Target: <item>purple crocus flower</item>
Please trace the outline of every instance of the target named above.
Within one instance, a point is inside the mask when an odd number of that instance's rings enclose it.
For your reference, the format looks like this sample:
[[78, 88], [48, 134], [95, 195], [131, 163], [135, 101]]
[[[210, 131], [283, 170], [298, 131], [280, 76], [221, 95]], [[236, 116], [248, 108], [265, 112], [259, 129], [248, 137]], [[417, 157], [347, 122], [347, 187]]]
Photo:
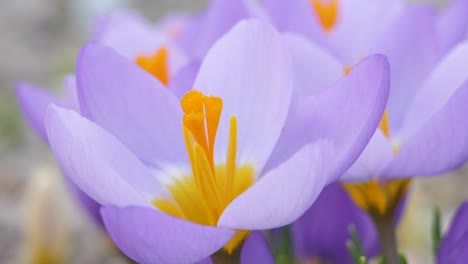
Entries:
[[[109, 48], [98, 44], [89, 44], [81, 51], [77, 68], [77, 90], [81, 113], [58, 106], [50, 107], [46, 115], [46, 127], [49, 143], [66, 175], [85, 192], [103, 206], [101, 210], [105, 225], [111, 237], [123, 252], [136, 261], [146, 263], [175, 263], [200, 261], [216, 252], [215, 256], [235, 253], [251, 231], [278, 227], [292, 222], [305, 212], [325, 185], [347, 169], [358, 156], [373, 133], [383, 112], [388, 93], [388, 65], [386, 59], [379, 55], [371, 56], [356, 66], [355, 70], [309, 101], [310, 115], [298, 123], [316, 128], [309, 134], [309, 144], [299, 146], [295, 140], [282, 131], [288, 123], [298, 121], [294, 115], [289, 115], [293, 93], [293, 70], [288, 48], [283, 37], [268, 24], [255, 20], [241, 22], [215, 44], [206, 55], [193, 86], [197, 89], [188, 92], [180, 100], [152, 76]], [[304, 134], [301, 126], [292, 125], [287, 131]], [[280, 151], [289, 143], [295, 151]], [[345, 111], [336, 112], [338, 105]]]
[[[365, 180], [371, 181], [359, 184], [345, 184], [346, 188], [359, 207], [378, 217], [395, 214], [403, 201], [412, 177], [436, 175], [455, 169], [464, 163], [468, 157], [468, 123], [463, 121], [463, 113], [467, 111], [465, 102], [468, 98], [468, 73], [459, 66], [468, 63], [468, 42], [461, 42], [465, 37], [468, 23], [466, 13], [468, 1], [458, 0], [439, 13], [427, 6], [414, 6], [406, 7], [402, 1], [298, 0], [290, 1], [266, 0], [264, 6], [272, 21], [280, 30], [299, 33], [331, 52], [334, 56], [328, 56], [326, 65], [330, 75], [337, 75], [340, 69], [352, 73], [355, 64], [368, 54], [377, 52], [387, 55], [390, 62], [392, 86], [386, 111], [378, 129], [367, 147], [355, 164], [345, 174], [342, 180], [355, 182]], [[297, 53], [303, 58], [295, 67], [305, 72], [311, 67], [314, 51], [317, 47], [302, 45], [302, 52]], [[312, 83], [307, 74], [301, 74], [302, 83]], [[309, 218], [333, 221], [317, 213]], [[329, 208], [342, 208], [340, 204], [330, 202]], [[315, 238], [317, 243], [323, 240], [321, 236]], [[305, 87], [304, 92], [310, 92], [310, 87]]]
[[464, 202], [460, 207], [456, 213], [449, 229], [443, 238], [439, 247], [437, 259], [437, 264], [460, 264], [465, 263], [468, 257], [468, 253], [466, 249], [468, 248], [468, 202]]
[[367, 256], [374, 256], [378, 254], [379, 250], [378, 236], [373, 224], [372, 219], [363, 211], [355, 205], [344, 188], [338, 183], [333, 183], [326, 187], [315, 202], [307, 212], [291, 225], [291, 234], [294, 251], [300, 259], [305, 261], [309, 260], [328, 263], [353, 263], [351, 256], [346, 246], [347, 241], [351, 239], [349, 227], [354, 226], [359, 237], [362, 243], [363, 249]]

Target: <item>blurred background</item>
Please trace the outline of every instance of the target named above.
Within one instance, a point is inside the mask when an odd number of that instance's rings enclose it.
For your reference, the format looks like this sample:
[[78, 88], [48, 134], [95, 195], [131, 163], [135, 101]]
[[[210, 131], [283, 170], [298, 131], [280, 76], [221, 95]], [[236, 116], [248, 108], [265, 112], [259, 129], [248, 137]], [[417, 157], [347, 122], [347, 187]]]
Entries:
[[[0, 259], [0, 263], [16, 263], [27, 262], [24, 257], [29, 248], [24, 241], [34, 241], [43, 236], [39, 232], [60, 238], [52, 246], [65, 247], [67, 263], [129, 263], [115, 249], [96, 224], [85, 215], [67, 191], [53, 156], [46, 146], [35, 136], [22, 118], [14, 94], [14, 84], [22, 80], [53, 90], [60, 90], [64, 74], [74, 72], [74, 61], [79, 49], [89, 37], [92, 23], [97, 15], [124, 8], [135, 9], [145, 14], [148, 19], [156, 21], [171, 11], [194, 12], [202, 10], [208, 0], [148, 0], [144, 1], [124, 0], [0, 0]], [[438, 205], [442, 210], [444, 228], [448, 225], [454, 211], [462, 201], [468, 198], [468, 169], [465, 168], [449, 175], [428, 179], [416, 180], [412, 187], [407, 208], [399, 232], [402, 250], [407, 253], [411, 263], [429, 263], [431, 259], [431, 239], [430, 234], [433, 208]], [[54, 219], [48, 226], [36, 226], [32, 219]], [[442, 7], [445, 1], [437, 0], [423, 1]]]

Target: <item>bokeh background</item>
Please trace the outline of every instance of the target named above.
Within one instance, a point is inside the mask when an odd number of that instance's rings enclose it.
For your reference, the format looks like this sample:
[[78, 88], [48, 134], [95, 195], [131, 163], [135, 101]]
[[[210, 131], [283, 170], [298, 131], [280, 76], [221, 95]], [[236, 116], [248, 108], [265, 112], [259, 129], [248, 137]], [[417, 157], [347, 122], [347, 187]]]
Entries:
[[[156, 22], [169, 12], [197, 12], [207, 5], [208, 0], [113, 0], [0, 0], [0, 263], [25, 263], [29, 243], [33, 243], [35, 238], [41, 236], [41, 232], [53, 238], [60, 237], [57, 247], [64, 246], [67, 263], [128, 263], [127, 259], [119, 254], [97, 226], [84, 214], [67, 191], [51, 152], [32, 132], [22, 118], [14, 94], [14, 84], [22, 80], [53, 90], [60, 90], [64, 74], [74, 72], [75, 58], [80, 48], [89, 37], [91, 26], [96, 16], [124, 8], [130, 8], [144, 13], [148, 19]], [[411, 189], [404, 217], [399, 228], [399, 237], [401, 248], [408, 256], [410, 263], [431, 263], [431, 227], [433, 207], [440, 207], [442, 211], [444, 231], [447, 226], [457, 206], [468, 197], [468, 168], [463, 168], [456, 172], [438, 177], [416, 180]], [[437, 0], [423, 1], [442, 8], [446, 1]], [[39, 219], [47, 219], [49, 225], [39, 226], [34, 222]], [[423, 0], [413, 0], [412, 4]]]

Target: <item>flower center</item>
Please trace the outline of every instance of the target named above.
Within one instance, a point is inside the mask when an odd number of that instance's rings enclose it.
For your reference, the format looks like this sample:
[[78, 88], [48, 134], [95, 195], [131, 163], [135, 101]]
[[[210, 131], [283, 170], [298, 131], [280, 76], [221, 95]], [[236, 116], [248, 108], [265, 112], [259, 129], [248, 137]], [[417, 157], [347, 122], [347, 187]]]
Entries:
[[[411, 179], [393, 180], [385, 182], [379, 182], [376, 178], [369, 181], [361, 183], [344, 183], [343, 185], [349, 194], [351, 198], [359, 207], [367, 212], [374, 217], [379, 217], [392, 216], [401, 201], [406, 193], [411, 183]], [[379, 124], [379, 128], [388, 139], [390, 136], [390, 129], [388, 113], [389, 112], [385, 111]], [[398, 147], [393, 147], [393, 154], [396, 155], [398, 151]]]
[[311, 3], [312, 8], [315, 12], [318, 19], [321, 24], [323, 29], [327, 32], [331, 31], [334, 27], [336, 23], [339, 3], [338, 4], [338, 0], [325, 0], [328, 2], [323, 2], [324, 0], [310, 0], [310, 5]]
[[[152, 203], [160, 210], [174, 216], [205, 225], [216, 226], [221, 214], [231, 201], [252, 185], [254, 181], [254, 167], [250, 165], [240, 165], [236, 163], [237, 145], [237, 119], [234, 115], [230, 118], [228, 146], [226, 156], [226, 161], [220, 164], [215, 163], [214, 154], [215, 139], [222, 110], [222, 101], [220, 97], [206, 96], [200, 92], [193, 90], [187, 93], [181, 100], [181, 105], [184, 112], [183, 121], [183, 129], [186, 146], [191, 165], [191, 173], [182, 177], [169, 186], [169, 190], [172, 195], [172, 199], [157, 199]], [[248, 235], [250, 231], [239, 231], [225, 247], [229, 253], [242, 243]]]
[[136, 62], [138, 66], [139, 66], [158, 79], [166, 86], [168, 85], [170, 78], [169, 79], [168, 60], [168, 55], [169, 51], [166, 47], [162, 47], [153, 55], [149, 56], [141, 55], [136, 58]]

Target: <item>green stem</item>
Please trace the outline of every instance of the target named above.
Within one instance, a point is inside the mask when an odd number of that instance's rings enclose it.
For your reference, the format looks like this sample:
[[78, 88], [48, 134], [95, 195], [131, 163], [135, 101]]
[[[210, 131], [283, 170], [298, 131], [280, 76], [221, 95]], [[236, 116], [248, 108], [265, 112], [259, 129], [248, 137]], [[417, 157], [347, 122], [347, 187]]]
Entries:
[[222, 249], [218, 251], [211, 256], [211, 258], [214, 264], [240, 264], [241, 262], [241, 254], [242, 246], [238, 246], [230, 255], [226, 250]]
[[400, 257], [398, 251], [397, 243], [396, 239], [394, 218], [393, 215], [389, 217], [375, 217], [374, 219], [379, 235], [381, 246], [381, 252], [385, 260], [385, 264], [400, 264]]

